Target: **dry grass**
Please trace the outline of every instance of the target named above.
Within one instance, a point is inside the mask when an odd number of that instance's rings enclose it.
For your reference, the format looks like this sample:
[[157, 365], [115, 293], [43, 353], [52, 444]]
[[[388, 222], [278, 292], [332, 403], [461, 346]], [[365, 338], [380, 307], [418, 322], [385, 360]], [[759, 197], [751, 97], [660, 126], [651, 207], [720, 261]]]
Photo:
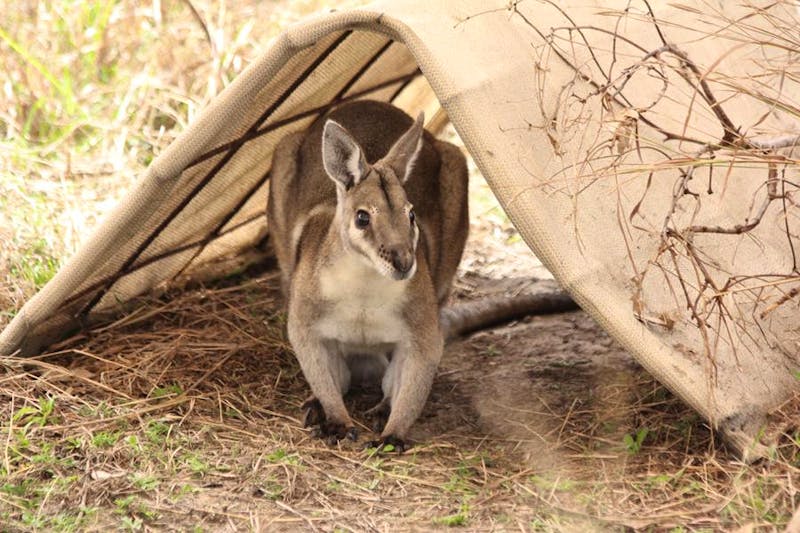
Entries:
[[4, 325], [23, 302], [50, 279], [64, 259], [73, 253], [93, 228], [130, 187], [142, 170], [264, 47], [269, 39], [290, 23], [311, 12], [341, 3], [322, 0], [287, 2], [246, 0], [241, 2], [169, 0], [151, 2], [92, 0], [41, 2], [28, 0], [4, 6], [0, 30], [0, 69], [3, 73], [0, 95], [0, 325]]
[[[792, 410], [775, 414], [786, 425], [772, 460], [751, 466], [741, 464], [725, 451], [698, 417], [634, 365], [605, 363], [609, 371], [597, 383], [585, 382], [581, 364], [549, 366], [541, 361], [509, 388], [536, 382], [537, 397], [518, 397], [512, 406], [498, 396], [499, 412], [472, 413], [477, 398], [470, 384], [498, 371], [488, 361], [532, 365], [536, 343], [514, 350], [521, 340], [544, 335], [586, 338], [613, 352], [619, 349], [581, 313], [517, 325], [451, 346], [420, 427], [418, 445], [405, 455], [379, 455], [351, 444], [331, 449], [302, 429], [300, 405], [308, 390], [285, 339], [274, 270], [143, 302], [139, 310], [111, 325], [71, 338], [34, 360], [4, 359], [0, 385], [4, 479], [0, 494], [1, 519], [13, 529], [56, 530], [142, 529], [147, 530], [387, 530], [463, 526], [473, 530], [726, 530], [734, 526], [774, 529], [787, 522], [795, 502], [800, 464], [797, 427], [788, 424]], [[365, 397], [356, 394], [350, 401], [358, 414]]]
[[[299, 422], [306, 385], [284, 338], [274, 272], [266, 271], [152, 299], [120, 321], [68, 340], [34, 360], [0, 360], [0, 530], [108, 530], [414, 530], [462, 526], [471, 530], [626, 530], [676, 531], [782, 529], [797, 505], [800, 480], [800, 445], [795, 404], [776, 411], [773, 427], [779, 443], [771, 459], [755, 465], [742, 464], [729, 454], [697, 416], [629, 361], [614, 343], [582, 314], [533, 321], [482, 334], [450, 347], [418, 433], [419, 444], [404, 456], [377, 455], [354, 446], [331, 449], [312, 438]], [[0, 97], [0, 283], [0, 326], [47, 280], [144, 167], [247, 62], [284, 23], [324, 2], [270, 3], [209, 1], [203, 2], [17, 3], [4, 7], [0, 60], [7, 75]], [[539, 358], [556, 347], [577, 357], [548, 363]], [[497, 208], [481, 206], [505, 240], [508, 221], [494, 218]], [[485, 399], [494, 378], [514, 394]], [[487, 263], [473, 247], [467, 266], [478, 270]], [[201, 14], [203, 25], [192, 15], [190, 4]], [[460, 287], [473, 285], [467, 274]]]

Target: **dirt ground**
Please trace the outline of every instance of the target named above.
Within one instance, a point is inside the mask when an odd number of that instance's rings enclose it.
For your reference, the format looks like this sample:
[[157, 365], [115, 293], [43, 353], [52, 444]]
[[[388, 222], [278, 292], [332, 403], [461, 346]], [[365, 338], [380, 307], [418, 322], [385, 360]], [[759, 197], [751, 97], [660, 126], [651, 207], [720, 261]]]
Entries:
[[[33, 362], [7, 361], [0, 387], [7, 410], [6, 477], [0, 501], [5, 530], [83, 531], [113, 528], [136, 531], [414, 531], [453, 527], [470, 530], [575, 531], [704, 531], [787, 523], [793, 507], [798, 479], [796, 443], [778, 449], [785, 461], [751, 466], [741, 464], [720, 445], [699, 418], [654, 381], [582, 311], [530, 318], [449, 343], [425, 411], [411, 432], [416, 445], [403, 455], [362, 449], [371, 436], [362, 412], [378, 400], [378, 390], [352, 393], [346, 401], [363, 428], [361, 442], [329, 447], [303, 429], [301, 404], [309, 391], [283, 334], [284, 316], [274, 268], [263, 268], [197, 288], [153, 298], [119, 321], [70, 338]], [[473, 203], [473, 230], [455, 289], [456, 300], [491, 294], [554, 289], [555, 285], [494, 206], [482, 203], [486, 190]]]
[[[703, 421], [645, 373], [623, 350], [582, 311], [532, 317], [449, 343], [426, 408], [410, 434], [415, 446], [403, 455], [363, 449], [372, 436], [362, 412], [379, 400], [379, 390], [353, 392], [346, 400], [362, 430], [361, 442], [328, 447], [302, 426], [301, 404], [309, 391], [283, 333], [285, 318], [274, 265], [269, 262], [244, 274], [143, 300], [136, 311], [114, 322], [68, 339], [33, 361], [5, 359], [0, 387], [6, 438], [0, 508], [1, 530], [85, 531], [113, 528], [134, 531], [414, 531], [452, 527], [476, 531], [693, 531], [773, 529], [789, 521], [800, 483], [796, 428], [787, 425], [773, 462], [744, 466], [719, 443]], [[456, 301], [500, 293], [555, 290], [556, 284], [518, 237], [480, 179], [472, 179], [472, 229], [454, 292]]]
[[[457, 527], [473, 531], [694, 531], [774, 529], [788, 522], [798, 498], [800, 450], [796, 425], [784, 424], [773, 462], [743, 465], [716, 440], [706, 423], [651, 378], [582, 311], [529, 318], [453, 341], [447, 347], [426, 408], [410, 434], [414, 447], [403, 455], [364, 450], [364, 443], [374, 437], [363, 414], [381, 396], [377, 389], [351, 393], [345, 401], [362, 429], [361, 441], [330, 448], [302, 427], [302, 403], [309, 391], [284, 334], [284, 314], [273, 260], [239, 275], [143, 299], [133, 313], [62, 342], [34, 360], [3, 359], [0, 389], [6, 443], [1, 467], [6, 475], [0, 493], [0, 531], [96, 531], [111, 528], [134, 531], [413, 531]], [[474, 167], [471, 182], [471, 233], [452, 296], [457, 301], [499, 294], [557, 290], [552, 277], [521, 241]]]

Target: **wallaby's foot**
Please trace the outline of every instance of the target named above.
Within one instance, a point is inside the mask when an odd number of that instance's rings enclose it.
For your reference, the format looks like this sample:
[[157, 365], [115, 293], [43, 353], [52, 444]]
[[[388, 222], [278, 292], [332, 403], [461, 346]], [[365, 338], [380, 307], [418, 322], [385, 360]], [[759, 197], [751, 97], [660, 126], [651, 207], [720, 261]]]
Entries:
[[365, 415], [371, 419], [372, 423], [372, 428], [374, 432], [379, 434], [382, 433], [391, 411], [389, 399], [385, 398], [376, 405], [365, 412]]
[[388, 435], [379, 439], [368, 442], [366, 448], [377, 448], [379, 452], [383, 452], [386, 446], [392, 446], [394, 451], [398, 453], [402, 453], [412, 447], [411, 443], [404, 440], [393, 435]]
[[304, 402], [301, 407], [305, 412], [303, 422], [304, 428], [320, 425], [325, 422], [326, 418], [322, 405], [316, 397], [312, 395], [307, 399]]
[[358, 432], [357, 428], [340, 423], [328, 421], [321, 404], [317, 398], [312, 395], [302, 404], [302, 408], [306, 410], [303, 421], [304, 427], [313, 427], [312, 435], [326, 441], [330, 445], [335, 445], [337, 442], [346, 438], [356, 442], [358, 438]]
[[321, 438], [329, 445], [334, 446], [340, 441], [346, 438], [354, 442], [358, 440], [358, 430], [354, 427], [335, 422], [325, 421], [316, 426], [312, 431], [313, 436]]

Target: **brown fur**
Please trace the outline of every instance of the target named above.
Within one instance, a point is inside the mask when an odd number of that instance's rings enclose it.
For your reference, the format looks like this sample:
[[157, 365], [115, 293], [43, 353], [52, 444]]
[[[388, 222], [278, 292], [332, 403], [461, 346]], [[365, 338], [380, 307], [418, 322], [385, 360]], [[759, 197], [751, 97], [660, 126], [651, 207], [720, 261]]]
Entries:
[[[288, 299], [288, 334], [298, 359], [326, 420], [319, 425], [323, 433], [335, 439], [353, 435], [352, 422], [341, 398], [353, 380], [382, 379], [385, 398], [375, 410], [391, 409], [381, 436], [383, 442], [400, 443], [425, 404], [443, 348], [443, 335], [439, 323], [439, 311], [447, 297], [462, 253], [468, 230], [466, 160], [457, 148], [421, 132], [421, 124], [390, 104], [360, 100], [341, 106], [313, 124], [306, 132], [287, 136], [275, 150], [267, 212], [270, 231], [282, 273], [283, 287]], [[363, 229], [356, 224], [359, 210], [368, 213], [369, 223]], [[412, 223], [409, 211], [412, 204], [417, 219]]]

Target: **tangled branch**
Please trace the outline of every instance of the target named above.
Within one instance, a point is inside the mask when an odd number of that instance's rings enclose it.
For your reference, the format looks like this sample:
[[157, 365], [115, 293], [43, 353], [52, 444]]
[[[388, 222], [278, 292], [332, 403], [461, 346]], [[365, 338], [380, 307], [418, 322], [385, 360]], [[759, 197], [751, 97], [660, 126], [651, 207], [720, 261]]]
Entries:
[[[648, 3], [638, 14], [630, 5], [623, 12], [603, 14], [618, 17], [614, 30], [596, 25], [578, 25], [554, 2], [546, 0], [568, 23], [543, 32], [520, 8], [521, 0], [508, 7], [512, 14], [537, 33], [544, 43], [539, 55], [551, 54], [575, 73], [575, 80], [562, 87], [557, 111], [546, 113], [540, 105], [547, 135], [557, 157], [562, 155], [568, 131], [585, 127], [590, 100], [598, 99], [606, 134], [584, 149], [586, 173], [580, 165], [570, 168], [589, 181], [571, 192], [576, 199], [600, 179], [631, 180], [631, 175], [640, 176], [643, 194], [631, 207], [618, 200], [620, 227], [633, 273], [633, 309], [641, 321], [670, 329], [679, 318], [651, 310], [650, 292], [669, 292], [678, 309], [685, 309], [701, 338], [707, 360], [715, 368], [715, 354], [721, 342], [736, 354], [738, 349], [755, 346], [766, 335], [764, 322], [800, 295], [800, 272], [794, 247], [799, 234], [792, 225], [799, 185], [787, 175], [797, 171], [800, 135], [797, 131], [766, 137], [757, 135], [757, 127], [780, 109], [800, 118], [800, 107], [790, 97], [782, 97], [783, 79], [800, 80], [800, 34], [784, 31], [794, 25], [769, 12], [782, 2], [758, 9], [757, 15], [775, 25], [775, 36], [750, 24], [748, 17], [720, 20], [714, 37], [731, 39], [736, 45], [709, 66], [702, 67], [691, 54], [668, 40], [669, 36]], [[747, 267], [719, 258], [719, 250], [765, 247], [764, 238], [775, 248], [774, 225], [766, 227], [768, 221], [780, 225], [783, 242], [779, 271], [753, 269], [754, 260]], [[717, 68], [729, 54], [746, 46], [759, 50], [763, 59], [782, 53], [783, 63], [764, 59], [763, 74], [747, 80], [729, 77]], [[625, 18], [642, 20], [650, 24], [659, 44], [650, 48], [617, 31]], [[728, 104], [734, 97], [763, 108], [762, 118], [745, 129], [737, 125], [738, 108]], [[675, 95], [689, 95], [682, 130], [669, 125], [677, 117], [665, 117], [659, 110], [677, 101]], [[656, 227], [642, 215], [643, 205], [663, 207], [660, 227]], [[648, 98], [630, 87], [638, 75], [648, 76]], [[634, 241], [653, 243], [651, 255], [644, 257], [632, 251]], [[749, 207], [743, 219], [731, 221], [727, 216], [741, 211], [742, 194], [749, 195]], [[610, 59], [602, 57], [591, 38], [610, 42]], [[676, 172], [670, 196], [651, 196], [662, 190], [668, 175]], [[688, 125], [718, 126], [720, 134], [711, 136]], [[708, 169], [707, 185], [698, 188], [698, 169]], [[768, 95], [767, 75], [776, 79], [775, 96]], [[696, 119], [696, 102], [708, 112], [708, 118]], [[570, 101], [579, 103], [581, 116], [567, 109]], [[661, 135], [660, 144], [642, 133], [647, 130]], [[726, 193], [729, 180], [736, 180], [737, 190]], [[549, 71], [536, 63], [542, 77]], [[688, 152], [681, 148], [687, 143], [694, 147]]]

